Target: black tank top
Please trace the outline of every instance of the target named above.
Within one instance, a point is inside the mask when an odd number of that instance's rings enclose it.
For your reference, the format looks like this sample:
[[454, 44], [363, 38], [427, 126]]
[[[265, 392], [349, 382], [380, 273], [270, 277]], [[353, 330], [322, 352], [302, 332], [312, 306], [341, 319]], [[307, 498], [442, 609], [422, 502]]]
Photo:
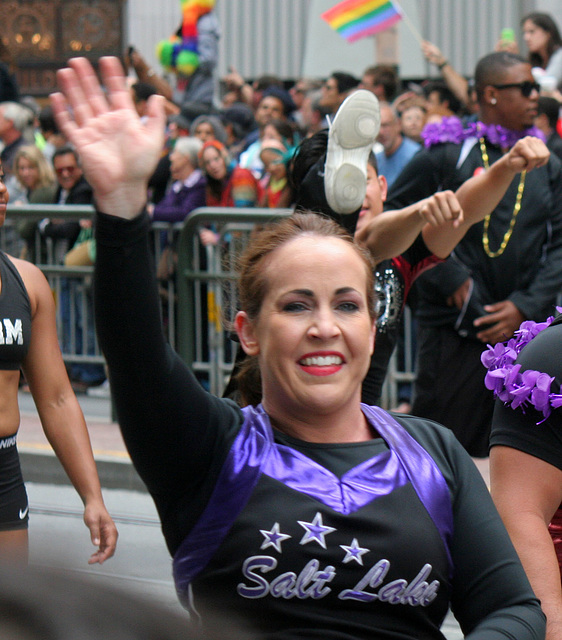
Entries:
[[18, 370], [27, 353], [31, 336], [31, 307], [27, 291], [19, 273], [13, 263], [5, 253], [0, 252], [0, 275], [1, 279], [0, 302], [0, 370]]

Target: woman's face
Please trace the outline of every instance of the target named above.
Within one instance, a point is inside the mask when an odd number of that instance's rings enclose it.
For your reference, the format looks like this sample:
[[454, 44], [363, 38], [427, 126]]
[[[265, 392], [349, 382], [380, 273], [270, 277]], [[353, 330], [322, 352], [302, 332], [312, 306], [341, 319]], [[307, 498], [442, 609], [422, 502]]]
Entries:
[[207, 122], [201, 122], [196, 128], [194, 133], [194, 137], [199, 138], [203, 143], [209, 140], [215, 139], [215, 133], [213, 128], [211, 124]]
[[5, 176], [2, 165], [0, 162], [0, 227], [4, 224], [6, 216], [7, 211], [7, 207], [9, 200], [9, 194], [5, 182]]
[[293, 416], [302, 419], [346, 411], [360, 401], [361, 383], [367, 371], [374, 346], [374, 324], [369, 313], [367, 295], [367, 273], [365, 263], [350, 244], [341, 239], [310, 236], [300, 236], [277, 248], [267, 259], [263, 266], [267, 282], [267, 291], [257, 318], [250, 320], [243, 311], [237, 315], [236, 326], [245, 350], [258, 357], [262, 378], [264, 406], [270, 415]]
[[530, 53], [538, 53], [542, 55], [546, 54], [546, 50], [550, 37], [549, 33], [537, 25], [530, 19], [524, 22], [523, 27], [523, 38], [528, 48]]
[[37, 185], [39, 178], [39, 170], [37, 166], [28, 159], [24, 157], [20, 157], [17, 164], [16, 173], [19, 180], [23, 186], [30, 190], [34, 189]]
[[227, 171], [225, 160], [217, 149], [213, 147], [208, 147], [203, 153], [201, 161], [203, 170], [212, 178], [216, 180], [221, 180], [226, 177]]

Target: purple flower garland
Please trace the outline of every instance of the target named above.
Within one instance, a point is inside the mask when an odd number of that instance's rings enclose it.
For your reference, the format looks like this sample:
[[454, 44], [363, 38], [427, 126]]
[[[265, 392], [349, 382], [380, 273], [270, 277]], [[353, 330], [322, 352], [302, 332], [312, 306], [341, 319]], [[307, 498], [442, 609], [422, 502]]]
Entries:
[[480, 122], [473, 122], [464, 127], [460, 119], [455, 116], [442, 118], [441, 122], [429, 123], [423, 130], [421, 136], [426, 148], [442, 143], [449, 142], [458, 144], [469, 138], [487, 137], [489, 142], [502, 148], [510, 148], [520, 139], [526, 136], [533, 136], [545, 141], [545, 136], [536, 126], [522, 131], [516, 131], [508, 129], [499, 125], [487, 124]]
[[[545, 322], [537, 323], [530, 321], [525, 321], [515, 333], [515, 337], [504, 343], [499, 343], [494, 346], [487, 345], [487, 350], [481, 354], [481, 362], [488, 370], [485, 379], [485, 386], [494, 392], [495, 396], [514, 409], [520, 407], [524, 412], [526, 406], [531, 405], [538, 411], [542, 412], [545, 420], [549, 417], [552, 410], [562, 406], [562, 394], [550, 393], [550, 387], [555, 378], [545, 373], [534, 370], [527, 370], [520, 374], [521, 364], [513, 364], [519, 354], [527, 344], [552, 323], [555, 318], [551, 316]], [[556, 307], [558, 313], [562, 313], [562, 307]]]

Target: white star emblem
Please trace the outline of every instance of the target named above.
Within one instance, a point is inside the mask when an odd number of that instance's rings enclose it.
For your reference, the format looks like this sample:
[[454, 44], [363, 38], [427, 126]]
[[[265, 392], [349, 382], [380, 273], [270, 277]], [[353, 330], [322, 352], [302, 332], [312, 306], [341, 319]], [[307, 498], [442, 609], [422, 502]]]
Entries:
[[325, 536], [336, 529], [332, 527], [324, 526], [322, 520], [322, 516], [318, 511], [311, 523], [302, 521], [297, 521], [306, 531], [299, 544], [303, 545], [315, 541], [326, 550]]
[[292, 537], [289, 535], [280, 533], [280, 528], [279, 523], [275, 523], [270, 531], [264, 530], [260, 530], [260, 531], [264, 537], [264, 541], [259, 549], [263, 550], [269, 547], [273, 547], [280, 553], [282, 552], [281, 543], [285, 540]]
[[369, 549], [361, 548], [356, 538], [354, 538], [350, 546], [344, 545], [339, 545], [346, 553], [342, 563], [347, 563], [351, 561], [355, 561], [363, 567], [363, 561], [362, 556], [369, 551]]

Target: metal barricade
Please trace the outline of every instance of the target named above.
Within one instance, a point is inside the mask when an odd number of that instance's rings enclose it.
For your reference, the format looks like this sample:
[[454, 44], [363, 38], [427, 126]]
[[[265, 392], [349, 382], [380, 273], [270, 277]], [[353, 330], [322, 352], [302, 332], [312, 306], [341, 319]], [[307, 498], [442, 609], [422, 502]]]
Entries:
[[[230, 338], [230, 325], [237, 310], [236, 293], [236, 260], [246, 245], [255, 226], [292, 214], [291, 209], [227, 208], [199, 208], [192, 212], [185, 222], [178, 241], [178, 315], [177, 350], [181, 357], [188, 363], [204, 385], [214, 394], [221, 395], [233, 365], [236, 348]], [[218, 243], [202, 251], [198, 233], [199, 228], [211, 225], [219, 237]]]
[[[400, 336], [402, 340], [402, 350], [395, 349], [390, 360], [386, 378], [381, 393], [381, 406], [386, 409], [392, 409], [403, 401], [411, 400], [415, 375], [415, 327], [410, 309], [407, 305], [404, 309], [402, 332]], [[401, 386], [404, 387], [401, 394]], [[405, 388], [409, 386], [409, 391]]]
[[[221, 395], [231, 372], [236, 352], [236, 343], [231, 340], [230, 324], [233, 320], [237, 309], [236, 286], [236, 266], [238, 257], [244, 249], [255, 226], [292, 214], [290, 209], [201, 208], [192, 212], [184, 223], [171, 224], [155, 222], [152, 226], [151, 243], [156, 268], [169, 273], [159, 281], [165, 332], [169, 343], [192, 368], [203, 384], [213, 393]], [[57, 304], [57, 330], [65, 363], [105, 363], [95, 336], [89, 298], [94, 267], [68, 267], [60, 263], [68, 246], [43, 237], [37, 230], [32, 240], [34, 253], [42, 259], [35, 262], [47, 277]], [[9, 216], [0, 231], [0, 248], [10, 255], [21, 256], [26, 246], [18, 232], [20, 223], [48, 218], [67, 221], [92, 218], [95, 210], [90, 206], [62, 205], [14, 205], [9, 208]], [[410, 356], [412, 331], [409, 310], [405, 310], [404, 336], [406, 359], [399, 363], [396, 353], [392, 358], [383, 392], [382, 404], [386, 407], [393, 407], [398, 399], [398, 384], [414, 380], [414, 367]], [[216, 245], [203, 247], [199, 239], [199, 229], [213, 226], [220, 240]]]
[[[16, 257], [25, 257], [26, 252], [36, 257], [34, 261], [46, 276], [52, 289], [56, 304], [57, 333], [64, 361], [68, 364], [75, 363], [104, 364], [105, 360], [97, 342], [93, 320], [91, 293], [93, 266], [70, 267], [63, 264], [62, 260], [68, 248], [66, 240], [54, 240], [41, 234], [38, 227], [27, 236], [28, 244], [22, 240], [19, 231], [26, 222], [38, 222], [46, 218], [66, 222], [94, 218], [94, 208], [89, 205], [42, 205], [13, 205], [9, 207], [7, 220], [0, 231], [0, 248], [7, 253]], [[165, 253], [165, 247], [174, 247], [183, 223], [175, 224], [154, 222], [152, 226], [151, 243], [156, 266], [168, 260], [170, 276], [159, 281], [163, 313], [167, 337], [171, 345], [175, 347], [176, 325], [176, 289], [174, 252]]]

